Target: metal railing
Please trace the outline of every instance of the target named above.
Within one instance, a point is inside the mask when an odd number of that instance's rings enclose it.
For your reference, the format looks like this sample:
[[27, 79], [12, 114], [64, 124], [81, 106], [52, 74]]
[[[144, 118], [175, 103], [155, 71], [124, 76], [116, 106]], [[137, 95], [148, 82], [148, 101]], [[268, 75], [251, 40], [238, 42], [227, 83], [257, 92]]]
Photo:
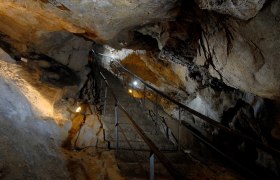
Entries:
[[[204, 121], [217, 128], [230, 134], [243, 139], [244, 140], [253, 144], [260, 149], [265, 151], [276, 156], [280, 157], [280, 151], [276, 149], [266, 145], [258, 141], [257, 141], [250, 137], [245, 135], [238, 131], [233, 129], [227, 128], [229, 127], [224, 126], [217, 121], [209, 117], [204, 115], [193, 109], [175, 100], [146, 82], [141, 78], [131, 72], [127, 69], [117, 60], [113, 58], [100, 53], [97, 54], [104, 56], [105, 56], [112, 59], [114, 62], [118, 63], [123, 70], [127, 73], [134, 77], [136, 79], [140, 81], [144, 84], [144, 92], [147, 88], [149, 88], [157, 94], [173, 103], [178, 106], [179, 112], [179, 122], [181, 122], [181, 117], [180, 113], [182, 109], [187, 111], [193, 115], [196, 116]], [[144, 94], [146, 94], [145, 91]]]
[[[156, 103], [157, 105], [158, 96], [160, 96], [165, 99], [176, 105], [179, 109], [178, 118], [179, 123], [178, 124], [178, 148], [181, 149], [181, 143], [180, 145], [181, 139], [180, 134], [181, 128], [182, 126], [188, 129], [192, 134], [211, 148], [213, 149], [224, 157], [229, 160], [240, 168], [244, 170], [250, 174], [256, 177], [257, 176], [252, 173], [250, 173], [248, 169], [227, 155], [211, 144], [209, 140], [206, 139], [208, 138], [203, 137], [196, 129], [186, 122], [182, 120], [181, 112], [184, 110], [199, 118], [205, 122], [227, 133], [243, 140], [249, 143], [254, 145], [258, 148], [270, 154], [279, 158], [280, 156], [280, 151], [274, 148], [264, 144], [248, 136], [243, 134], [239, 131], [224, 126], [217, 121], [200, 113], [193, 109], [175, 100], [164, 93], [143, 80], [143, 79], [134, 74], [127, 69], [117, 60], [111, 57], [104, 54], [95, 52], [96, 57], [97, 56], [104, 56], [111, 59], [109, 61], [113, 61], [118, 64], [122, 71], [128, 74], [139, 81], [145, 86], [143, 87], [144, 93], [144, 98], [143, 103], [145, 104], [146, 99], [145, 98], [146, 92], [148, 88], [153, 91], [156, 95]], [[156, 111], [157, 113], [157, 108]]]
[[117, 155], [119, 151], [119, 121], [118, 112], [121, 111], [124, 113], [127, 118], [127, 119], [132, 125], [137, 132], [148, 146], [149, 147], [151, 152], [149, 157], [150, 171], [149, 176], [151, 180], [153, 180], [155, 176], [155, 170], [154, 172], [155, 164], [155, 156], [159, 160], [174, 179], [183, 179], [183, 176], [177, 171], [166, 157], [158, 148], [153, 142], [144, 132], [131, 116], [127, 111], [119, 102], [117, 97], [109, 83], [103, 73], [101, 72], [99, 67], [97, 67], [97, 69], [101, 77], [100, 86], [101, 87], [103, 86], [103, 82], [105, 83], [104, 96], [105, 96], [104, 101], [103, 113], [107, 112], [106, 111], [107, 95], [109, 91], [112, 96], [113, 96], [114, 102], [114, 111], [115, 139], [116, 143], [115, 147], [116, 153]]

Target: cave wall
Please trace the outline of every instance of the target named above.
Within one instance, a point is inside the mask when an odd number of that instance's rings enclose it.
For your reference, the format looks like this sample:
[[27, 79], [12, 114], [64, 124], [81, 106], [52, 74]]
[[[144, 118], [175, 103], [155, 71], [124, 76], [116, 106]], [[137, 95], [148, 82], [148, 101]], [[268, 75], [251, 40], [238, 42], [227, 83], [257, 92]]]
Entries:
[[247, 1], [241, 0], [195, 0], [195, 1], [201, 9], [205, 9], [217, 12], [223, 14], [238, 18], [238, 19], [247, 20], [255, 16], [263, 6], [265, 4], [266, 0], [245, 0]]
[[[259, 122], [263, 131], [268, 131], [267, 135], [279, 139], [279, 124], [280, 120], [278, 110], [280, 86], [279, 81], [280, 77], [278, 60], [279, 54], [279, 16], [280, 0], [274, 0], [272, 1], [256, 1], [252, 2], [246, 1], [236, 1], [246, 9], [257, 10], [259, 11], [242, 17], [237, 12], [234, 16], [232, 9], [239, 9], [235, 6], [222, 6], [228, 3], [233, 3], [233, 1], [227, 1], [223, 3], [211, 3], [203, 7], [214, 11], [205, 11], [205, 14], [201, 16], [202, 37], [199, 39], [200, 47], [198, 48], [197, 55], [194, 59], [196, 65], [200, 67], [207, 67], [210, 76], [218, 79], [226, 85], [240, 91], [234, 99], [241, 99], [250, 105], [254, 110], [254, 119]], [[261, 5], [262, 9], [256, 8], [257, 5]], [[243, 6], [242, 2], [247, 3], [247, 6]], [[205, 102], [216, 102], [214, 100]], [[201, 96], [202, 99], [208, 96]], [[235, 104], [234, 101], [228, 104]], [[223, 111], [228, 111], [225, 107]], [[223, 113], [219, 113], [221, 118]], [[231, 8], [230, 13], [227, 9]], [[217, 7], [212, 9], [213, 5]], [[199, 4], [200, 8], [203, 5]], [[269, 125], [271, 127], [266, 129]], [[226, 15], [218, 14], [222, 13]], [[271, 99], [272, 101], [266, 100]]]
[[231, 87], [263, 97], [274, 99], [279, 99], [280, 87], [279, 80], [280, 76], [278, 59], [279, 55], [279, 30], [280, 26], [278, 19], [280, 16], [280, 1], [273, 1], [264, 8], [253, 18], [247, 21], [240, 20], [229, 17], [225, 17], [218, 15], [210, 15], [204, 19], [202, 25], [206, 35], [202, 41], [207, 47], [207, 52], [199, 54], [196, 60], [199, 62], [208, 59], [212, 58], [213, 64], [209, 69], [211, 75], [217, 78], [221, 78], [222, 81]]
[[[277, 33], [279, 29], [279, 0], [267, 1], [262, 0], [254, 1], [220, 1], [216, 0], [180, 2], [169, 0], [155, 2], [150, 0], [142, 1], [122, 1], [118, 0], [94, 1], [43, 1], [26, 0], [22, 1], [4, 1], [0, 3], [0, 26], [1, 46], [15, 58], [20, 59], [20, 57], [38, 58], [42, 55], [47, 56], [81, 73], [85, 78], [88, 51], [92, 46], [93, 41], [110, 45], [117, 48], [134, 46], [136, 41], [144, 41], [152, 42], [154, 38], [155, 42], [153, 49], [147, 48], [147, 54], [139, 56], [138, 61], [143, 61], [161, 83], [154, 84], [167, 92], [179, 90], [182, 102], [194, 107], [200, 104], [209, 104], [200, 112], [218, 113], [214, 116], [219, 122], [224, 111], [235, 105], [237, 99], [242, 99], [253, 106], [255, 101], [251, 101], [245, 98], [246, 94], [252, 94], [265, 98], [278, 99], [280, 90], [278, 63], [277, 64], [279, 37]], [[224, 98], [225, 103], [218, 107], [219, 98]], [[137, 48], [144, 48], [150, 45], [146, 44]], [[172, 83], [169, 78], [176, 78]]]
[[[142, 68], [144, 67], [156, 81], [149, 82], [178, 100], [196, 110], [228, 126], [236, 128], [234, 121], [243, 122], [248, 121], [256, 127], [265, 130], [265, 135], [255, 131], [254, 138], [274, 138], [279, 140], [280, 119], [277, 113], [272, 117], [273, 121], [269, 121], [269, 110], [277, 111], [279, 107], [280, 87], [280, 76], [278, 59], [279, 55], [280, 5], [280, 0], [226, 0], [203, 0], [186, 1], [164, 0], [159, 1], [149, 0], [134, 1], [120, 0], [89, 1], [85, 0], [70, 1], [58, 0], [21, 0], [7, 1], [0, 2], [0, 46], [14, 58], [19, 59], [23, 57], [31, 59], [51, 58], [85, 76], [88, 53], [94, 43], [107, 44], [117, 49], [128, 48], [146, 50], [143, 54], [132, 50], [130, 54], [135, 53], [136, 57], [113, 54], [115, 58], [123, 60], [123, 64], [129, 66], [132, 71], [135, 65]], [[208, 136], [217, 135], [217, 130], [208, 127], [199, 119], [185, 113], [186, 120]], [[144, 73], [135, 68], [135, 73], [149, 81]], [[165, 108], [176, 117], [178, 111], [174, 108]], [[230, 110], [235, 112], [229, 116], [230, 121], [224, 121], [225, 117]], [[270, 103], [266, 98], [271, 99], [274, 109], [266, 105]], [[247, 126], [241, 129], [245, 132], [253, 129]], [[242, 119], [241, 115], [247, 118]]]
[[[211, 60], [213, 64], [207, 69], [212, 77], [218, 78], [224, 83], [234, 88], [263, 97], [272, 99], [279, 98], [280, 86], [278, 82], [279, 76], [277, 58], [279, 54], [277, 50], [279, 37], [277, 33], [279, 29], [279, 0], [269, 1], [265, 4], [266, 0], [250, 1], [221, 1], [215, 0], [203, 1], [195, 0], [196, 4], [187, 2], [181, 3], [185, 9], [180, 10], [187, 15], [176, 17], [179, 12], [176, 1], [167, 0], [158, 2], [148, 1], [142, 2], [110, 0], [101, 2], [93, 1], [40, 1], [27, 0], [23, 1], [3, 1], [0, 5], [0, 26], [1, 46], [16, 58], [32, 56], [36, 54], [44, 54], [77, 71], [82, 71], [87, 62], [87, 53], [91, 47], [92, 41], [109, 44], [116, 48], [128, 47], [138, 41], [135, 32], [154, 38], [157, 42], [158, 49], [161, 49], [160, 55], [164, 55], [165, 49], [168, 47], [166, 59], [185, 64], [186, 59], [195, 57], [195, 64], [199, 66], [204, 65]], [[176, 59], [172, 53], [182, 53], [182, 58]], [[202, 38], [197, 37], [201, 32], [200, 25], [204, 33]], [[206, 53], [201, 49], [204, 44], [206, 48]], [[194, 51], [201, 45], [199, 53]], [[199, 40], [200, 44], [196, 44]]]

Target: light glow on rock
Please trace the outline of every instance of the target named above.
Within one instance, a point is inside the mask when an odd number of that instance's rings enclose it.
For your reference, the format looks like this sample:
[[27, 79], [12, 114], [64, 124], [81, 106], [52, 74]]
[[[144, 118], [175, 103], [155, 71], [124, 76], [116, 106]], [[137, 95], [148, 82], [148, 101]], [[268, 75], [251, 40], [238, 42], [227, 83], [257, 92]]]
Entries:
[[77, 114], [79, 112], [81, 112], [81, 107], [79, 106], [76, 110]]

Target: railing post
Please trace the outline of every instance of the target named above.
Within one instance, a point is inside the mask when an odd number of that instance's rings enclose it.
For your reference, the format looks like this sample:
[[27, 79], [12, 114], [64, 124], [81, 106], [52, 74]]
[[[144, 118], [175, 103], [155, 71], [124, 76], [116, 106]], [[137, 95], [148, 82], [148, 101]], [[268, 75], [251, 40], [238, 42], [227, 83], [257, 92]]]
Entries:
[[154, 180], [154, 172], [155, 174], [154, 169], [155, 163], [154, 165], [155, 157], [155, 156], [153, 152], [151, 152], [149, 160], [150, 162], [150, 180]]
[[182, 150], [181, 149], [181, 109], [179, 106], [178, 119], [179, 120], [178, 127], [178, 151]]
[[115, 111], [115, 132], [116, 144], [116, 148], [115, 146], [116, 150], [116, 154], [118, 155], [118, 149], [119, 143], [118, 128], [119, 123], [118, 122], [118, 114], [117, 110], [118, 106], [118, 102], [115, 102], [115, 109], [114, 107]]
[[106, 112], [106, 110], [107, 96], [107, 85], [106, 83], [105, 89], [105, 93], [104, 97], [105, 96], [104, 102], [104, 106], [103, 109], [104, 107], [103, 112], [104, 116]]

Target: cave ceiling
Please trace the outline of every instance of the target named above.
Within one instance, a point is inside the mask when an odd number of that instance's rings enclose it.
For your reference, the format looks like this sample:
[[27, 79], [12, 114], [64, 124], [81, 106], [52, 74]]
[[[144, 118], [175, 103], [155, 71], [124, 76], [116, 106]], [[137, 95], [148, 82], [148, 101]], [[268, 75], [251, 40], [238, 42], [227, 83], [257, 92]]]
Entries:
[[275, 99], [280, 98], [279, 67], [277, 60], [279, 53], [279, 17], [280, 13], [278, 0], [267, 1], [263, 0], [251, 0], [247, 1], [237, 0], [222, 1], [218, 0], [208, 0], [204, 1], [198, 0], [190, 1], [162, 0], [158, 1], [150, 0], [106, 0], [102, 1], [92, 0], [0, 0], [0, 46], [14, 58], [19, 59], [23, 57], [38, 59], [43, 55], [51, 58], [67, 66], [76, 71], [81, 71], [87, 63], [87, 55], [92, 46], [92, 42], [109, 45], [117, 49], [128, 48], [146, 50], [157, 58], [186, 66], [185, 79], [198, 81], [196, 85], [188, 85], [194, 87], [198, 87], [202, 84], [207, 84], [214, 79], [228, 86], [263, 97]]

